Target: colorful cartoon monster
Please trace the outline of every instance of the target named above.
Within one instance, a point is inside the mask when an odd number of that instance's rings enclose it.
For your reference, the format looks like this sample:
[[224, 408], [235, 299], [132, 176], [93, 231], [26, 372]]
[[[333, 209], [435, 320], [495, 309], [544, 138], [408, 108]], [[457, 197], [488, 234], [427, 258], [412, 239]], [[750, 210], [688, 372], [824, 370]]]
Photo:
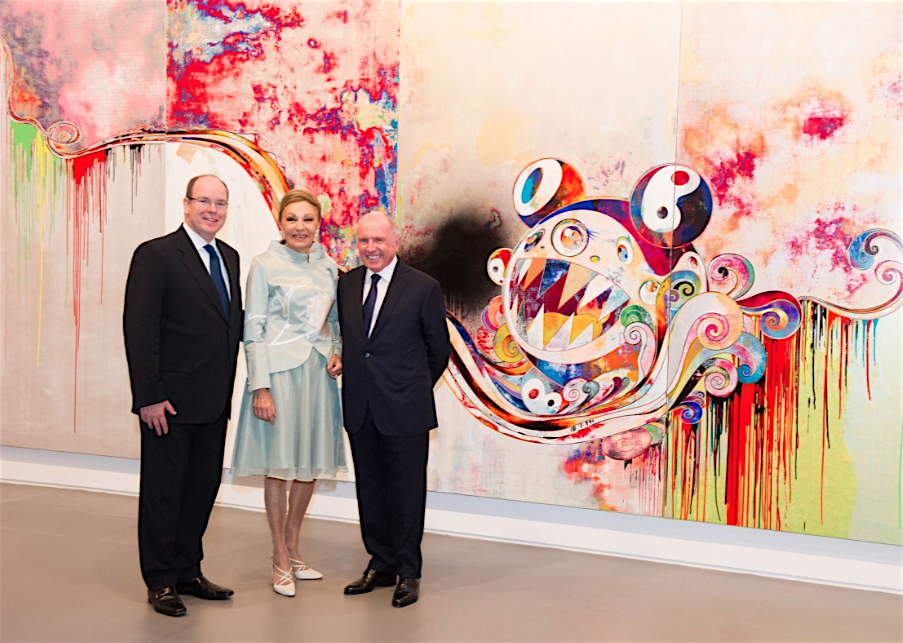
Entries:
[[[481, 322], [493, 338], [489, 349], [474, 342], [462, 325], [453, 320], [456, 352], [449, 372], [459, 397], [480, 421], [506, 434], [534, 442], [579, 442], [601, 438], [605, 455], [623, 460], [635, 457], [664, 437], [664, 415], [679, 408], [685, 421], [699, 421], [709, 396], [726, 397], [740, 384], [758, 381], [766, 369], [767, 355], [759, 336], [783, 339], [798, 331], [802, 315], [798, 298], [774, 290], [743, 299], [755, 279], [752, 265], [741, 256], [728, 254], [715, 257], [707, 268], [692, 244], [704, 231], [714, 210], [710, 187], [692, 167], [672, 163], [652, 168], [640, 178], [628, 199], [586, 199], [581, 177], [568, 163], [555, 159], [541, 159], [525, 168], [514, 185], [514, 207], [530, 230], [513, 249], [497, 249], [488, 260], [488, 275], [503, 291], [485, 308]], [[860, 270], [873, 267], [876, 237], [886, 237], [903, 250], [899, 237], [881, 229], [861, 234], [850, 249], [851, 260]], [[873, 314], [896, 309], [902, 300], [900, 288], [884, 305], [861, 312], [819, 303], [844, 314]], [[900, 282], [899, 264], [886, 261], [878, 279], [885, 283]]]

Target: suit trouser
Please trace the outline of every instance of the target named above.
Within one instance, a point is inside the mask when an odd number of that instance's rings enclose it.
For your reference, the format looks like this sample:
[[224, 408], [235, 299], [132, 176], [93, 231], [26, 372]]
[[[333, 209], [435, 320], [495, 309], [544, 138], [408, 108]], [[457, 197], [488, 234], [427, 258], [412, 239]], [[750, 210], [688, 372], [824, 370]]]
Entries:
[[161, 436], [141, 422], [141, 466], [138, 527], [140, 566], [147, 588], [155, 590], [200, 576], [200, 562], [203, 558], [202, 539], [221, 482], [227, 419], [227, 412], [213, 424], [175, 424], [168, 415], [169, 433]]
[[378, 430], [368, 409], [361, 429], [349, 435], [354, 465], [362, 537], [367, 551], [371, 556], [369, 568], [382, 572], [393, 572], [404, 578], [420, 578], [422, 565], [421, 544], [423, 534], [426, 497], [426, 473], [429, 445], [429, 431], [410, 436], [388, 436]]

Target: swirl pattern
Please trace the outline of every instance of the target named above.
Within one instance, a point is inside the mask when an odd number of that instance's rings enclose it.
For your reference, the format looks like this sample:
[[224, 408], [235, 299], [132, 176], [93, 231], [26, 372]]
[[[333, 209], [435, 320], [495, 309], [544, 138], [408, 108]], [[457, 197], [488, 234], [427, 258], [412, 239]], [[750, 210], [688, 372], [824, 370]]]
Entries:
[[724, 254], [716, 257], [710, 262], [708, 274], [711, 289], [725, 294], [736, 299], [746, 294], [751, 288], [755, 280], [754, 266], [745, 258], [735, 254]]

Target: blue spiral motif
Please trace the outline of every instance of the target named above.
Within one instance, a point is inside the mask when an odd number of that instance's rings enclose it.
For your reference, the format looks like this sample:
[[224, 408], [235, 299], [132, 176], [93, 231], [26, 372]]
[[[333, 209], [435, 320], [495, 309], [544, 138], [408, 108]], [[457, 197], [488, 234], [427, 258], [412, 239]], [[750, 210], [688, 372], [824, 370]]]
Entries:
[[872, 267], [875, 261], [874, 257], [879, 253], [879, 249], [874, 243], [878, 238], [888, 239], [903, 252], [903, 242], [897, 234], [891, 231], [884, 229], [874, 229], [862, 233], [855, 238], [850, 245], [848, 252], [850, 260], [854, 267], [860, 270], [866, 270]]
[[703, 413], [703, 408], [698, 402], [687, 400], [676, 407], [676, 410], [680, 410], [680, 418], [683, 422], [691, 424], [696, 424], [701, 420]]
[[665, 295], [669, 305], [669, 309], [672, 314], [677, 312], [684, 304], [699, 293], [701, 284], [700, 280], [697, 274], [691, 271], [677, 271], [671, 274], [670, 284]]
[[738, 378], [741, 383], [753, 383], [759, 381], [764, 374], [767, 364], [767, 353], [762, 343], [755, 337], [749, 333], [743, 332], [731, 348], [731, 352], [741, 358], [741, 364], [738, 369]]

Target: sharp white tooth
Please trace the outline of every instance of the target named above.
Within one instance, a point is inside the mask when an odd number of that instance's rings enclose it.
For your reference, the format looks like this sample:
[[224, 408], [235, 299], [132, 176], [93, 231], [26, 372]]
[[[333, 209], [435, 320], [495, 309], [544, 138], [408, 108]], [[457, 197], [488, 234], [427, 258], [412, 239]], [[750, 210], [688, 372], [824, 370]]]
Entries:
[[516, 315], [519, 311], [519, 294], [516, 294], [514, 298], [510, 307], [510, 310]]
[[612, 311], [619, 306], [627, 302], [629, 299], [628, 295], [621, 289], [614, 286], [608, 299], [605, 303], [599, 318], [603, 319]]
[[533, 321], [527, 330], [527, 342], [532, 346], [538, 348], [543, 348], [544, 315], [545, 314], [544, 305], [542, 305]]
[[532, 263], [532, 259], [523, 259], [518, 262], [518, 268], [517, 283], [521, 283], [523, 280]]
[[551, 338], [549, 342], [545, 347], [546, 350], [561, 351], [567, 347], [573, 327], [574, 317], [572, 314], [565, 322], [555, 335]]
[[593, 338], [593, 328], [594, 324], [590, 322], [586, 327], [567, 347], [569, 349], [578, 347], [590, 342]]
[[578, 310], [596, 298], [606, 290], [612, 286], [611, 282], [601, 275], [597, 275], [587, 286], [585, 292], [578, 305]]

